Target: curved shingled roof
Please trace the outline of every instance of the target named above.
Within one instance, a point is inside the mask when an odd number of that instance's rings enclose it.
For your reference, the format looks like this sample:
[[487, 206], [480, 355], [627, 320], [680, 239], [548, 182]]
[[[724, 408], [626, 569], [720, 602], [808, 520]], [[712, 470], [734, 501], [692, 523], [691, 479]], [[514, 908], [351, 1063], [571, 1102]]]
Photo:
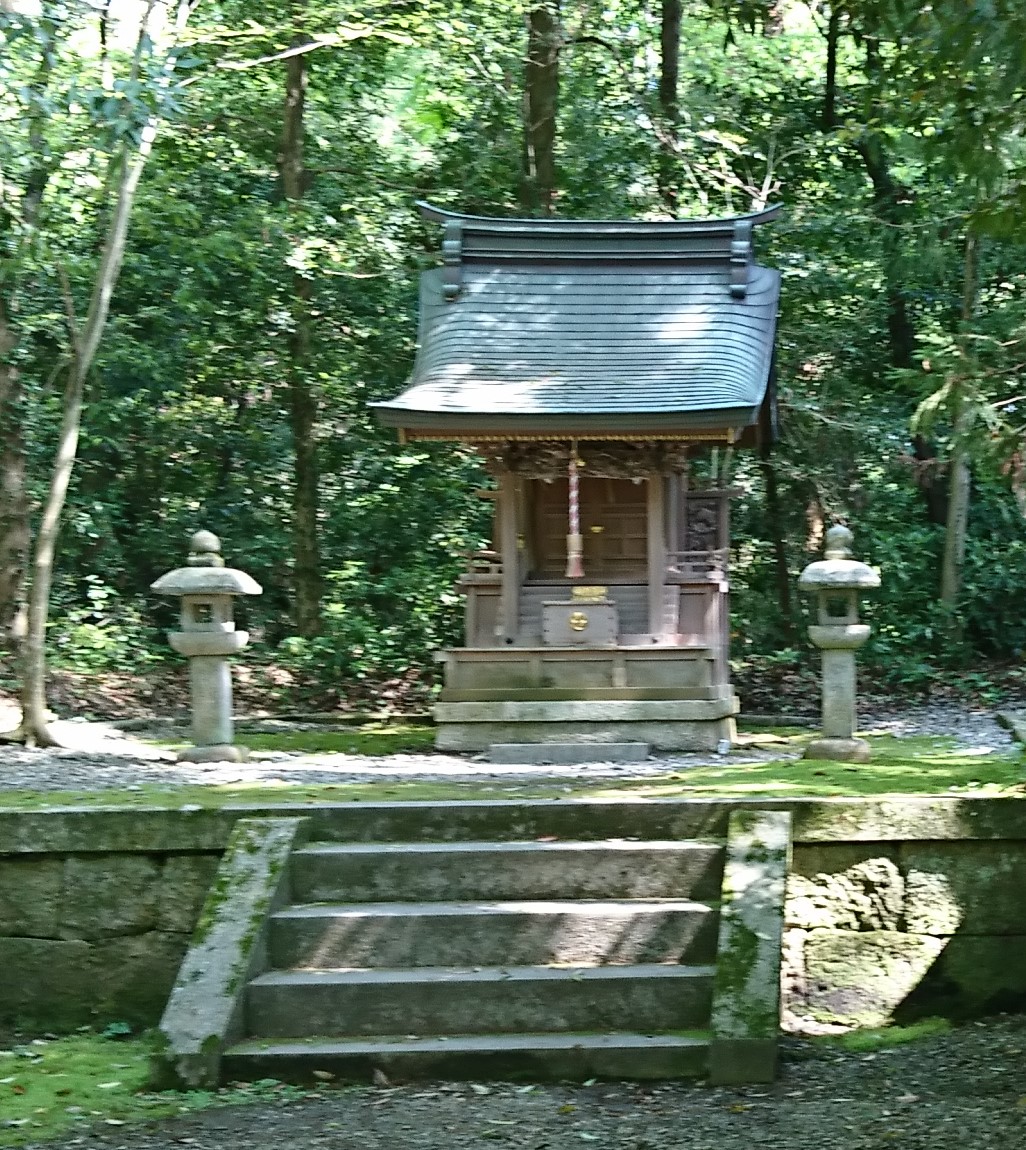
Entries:
[[421, 204], [423, 214], [444, 224], [443, 266], [422, 275], [419, 350], [409, 387], [393, 401], [374, 405], [382, 421], [415, 436], [602, 434], [696, 436], [720, 431], [726, 439], [757, 420], [770, 378], [780, 273], [753, 263], [751, 240], [753, 225], [775, 217], [779, 209], [723, 220], [648, 222], [536, 220], [507, 220], [457, 215]]

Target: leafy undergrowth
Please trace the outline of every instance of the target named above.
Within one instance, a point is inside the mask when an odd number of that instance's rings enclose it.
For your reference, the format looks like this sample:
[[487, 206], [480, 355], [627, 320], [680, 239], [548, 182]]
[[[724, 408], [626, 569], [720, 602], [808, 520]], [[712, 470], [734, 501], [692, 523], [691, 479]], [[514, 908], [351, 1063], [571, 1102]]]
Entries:
[[270, 1081], [235, 1086], [217, 1091], [146, 1093], [152, 1047], [146, 1038], [115, 1039], [95, 1032], [80, 1032], [70, 1036], [10, 1043], [0, 1050], [0, 1147], [34, 1143], [93, 1128], [118, 1127], [134, 1122], [176, 1115], [212, 1106], [280, 1097], [284, 1091], [298, 1098], [305, 1092]]
[[[165, 788], [156, 786], [84, 792], [14, 790], [0, 793], [0, 809], [32, 810], [60, 806], [119, 806], [191, 809], [239, 805], [251, 806], [351, 802], [441, 801], [552, 798], [652, 799], [689, 797], [739, 799], [768, 798], [880, 797], [906, 795], [1021, 796], [1025, 793], [1023, 755], [1016, 749], [967, 748], [951, 738], [871, 736], [872, 761], [860, 764], [786, 758], [757, 762], [732, 762], [728, 759], [642, 779], [597, 783], [578, 778], [540, 778], [537, 782], [519, 783], [496, 781], [376, 781], [316, 785], [260, 783]], [[785, 732], [772, 736], [794, 755], [810, 735]], [[321, 732], [296, 732], [296, 739]]]

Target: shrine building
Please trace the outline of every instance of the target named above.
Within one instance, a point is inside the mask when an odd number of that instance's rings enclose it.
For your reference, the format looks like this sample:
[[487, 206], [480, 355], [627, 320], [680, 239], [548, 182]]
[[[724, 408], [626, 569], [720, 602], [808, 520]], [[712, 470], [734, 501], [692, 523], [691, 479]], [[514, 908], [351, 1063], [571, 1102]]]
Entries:
[[733, 739], [738, 705], [729, 672], [729, 460], [733, 450], [772, 441], [775, 433], [773, 350], [781, 274], [754, 261], [753, 227], [777, 216], [779, 207], [728, 219], [647, 222], [491, 218], [461, 215], [421, 204], [423, 216], [443, 226], [442, 265], [421, 277], [419, 351], [409, 386], [398, 398], [374, 405], [379, 418], [406, 439], [461, 440], [476, 449], [495, 482], [493, 548], [473, 556], [459, 586], [466, 598], [464, 645], [440, 652], [445, 682], [435, 709], [439, 749], [479, 752], [499, 743], [644, 743], [656, 751], [713, 749]]

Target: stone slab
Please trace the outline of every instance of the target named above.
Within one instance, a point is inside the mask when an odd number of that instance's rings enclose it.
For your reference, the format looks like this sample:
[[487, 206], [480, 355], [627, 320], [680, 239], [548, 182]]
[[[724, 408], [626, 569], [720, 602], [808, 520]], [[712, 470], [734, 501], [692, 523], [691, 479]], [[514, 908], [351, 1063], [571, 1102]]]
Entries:
[[[561, 720], [532, 722], [526, 721], [474, 722], [440, 721], [436, 730], [436, 746], [438, 750], [456, 752], [480, 752], [497, 743], [514, 742], [548, 743], [556, 738], [595, 745], [597, 760], [603, 745], [620, 742], [640, 742], [648, 744], [654, 751], [716, 751], [723, 740], [732, 745], [737, 734], [733, 717], [704, 720], [672, 721], [617, 721], [611, 717], [605, 721], [581, 721]], [[455, 707], [475, 704], [447, 704]]]
[[711, 1019], [710, 1075], [714, 1083], [729, 1084], [747, 1081], [770, 1081], [775, 1075], [776, 1047], [780, 1018], [781, 949], [784, 919], [785, 885], [791, 854], [791, 818], [788, 812], [737, 810], [730, 815], [720, 907], [721, 911]]
[[373, 1082], [377, 1071], [397, 1080], [587, 1081], [592, 1078], [620, 1080], [652, 1080], [701, 1077], [706, 1073], [708, 1044], [703, 1038], [665, 1035], [651, 1036], [630, 1033], [611, 1035], [567, 1034], [459, 1036], [392, 1040], [320, 1041], [294, 1043], [257, 1041], [238, 1044], [224, 1053], [225, 1074], [244, 1081], [265, 1078], [302, 1083], [319, 1082], [318, 1074], [330, 1073], [343, 1082]]
[[719, 843], [642, 839], [641, 828], [624, 825], [611, 828], [614, 836], [598, 841], [567, 841], [555, 836], [551, 841], [385, 842], [312, 843], [293, 853], [291, 864], [292, 890], [294, 902], [350, 903], [389, 902], [401, 891], [404, 901], [469, 902], [503, 900], [681, 898], [711, 900], [719, 898], [723, 851]]
[[162, 1080], [192, 1088], [216, 1085], [220, 1077], [220, 1058], [223, 1048], [241, 1037], [243, 1004], [247, 981], [264, 964], [267, 916], [285, 898], [286, 863], [304, 822], [301, 818], [280, 819], [242, 819], [236, 824], [159, 1024], [165, 1045], [161, 1057]]
[[1026, 873], [1026, 842], [967, 841], [943, 843], [902, 843], [899, 847], [900, 865], [906, 874], [905, 929], [911, 932], [940, 935], [960, 934], [979, 935], [1026, 934], [1026, 904], [1023, 897], [1023, 877]]
[[275, 968], [397, 968], [532, 965], [597, 966], [655, 963], [711, 963], [715, 957], [717, 913], [712, 907], [684, 900], [591, 900], [566, 900], [456, 903], [374, 903], [347, 905], [308, 905], [288, 908], [271, 916], [269, 943], [270, 964]]
[[488, 761], [496, 763], [544, 765], [563, 765], [598, 762], [609, 763], [636, 763], [645, 761], [650, 755], [649, 744], [637, 742], [589, 744], [577, 743], [545, 742], [541, 743], [500, 743], [491, 745], [486, 754]]
[[64, 859], [57, 857], [0, 858], [0, 934], [41, 938], [58, 938], [63, 881]]
[[[806, 874], [790, 873], [787, 885], [786, 921], [789, 926], [807, 929], [896, 930], [903, 924], [906, 882], [893, 858], [884, 855], [851, 861], [848, 866]], [[812, 851], [814, 856], [830, 853], [821, 849]], [[841, 855], [850, 855], [851, 851], [841, 851]], [[812, 860], [802, 859], [806, 867]]]
[[250, 980], [246, 993], [246, 1018], [252, 1036], [272, 1039], [344, 1034], [352, 1037], [500, 1033], [682, 1031], [704, 1026], [708, 1016], [713, 970], [708, 966], [685, 966], [661, 963], [617, 967], [478, 967], [450, 969], [272, 971]]
[[554, 701], [523, 701], [436, 703], [433, 709], [436, 723], [623, 723], [627, 722], [650, 723], [708, 721], [736, 715], [741, 708], [736, 695], [726, 699], [704, 700], [618, 700], [558, 702]]
[[940, 1015], [958, 1019], [978, 1017], [999, 1012], [1020, 1013], [1026, 1009], [1026, 934], [1019, 936], [980, 936], [958, 935], [948, 939], [936, 961], [895, 1011], [897, 1021]]
[[880, 1026], [888, 1023], [928, 974], [945, 948], [947, 939], [889, 931], [859, 932], [847, 930], [816, 929], [807, 933], [805, 938], [802, 977], [804, 992], [796, 1007], [822, 1021], [854, 1026]]

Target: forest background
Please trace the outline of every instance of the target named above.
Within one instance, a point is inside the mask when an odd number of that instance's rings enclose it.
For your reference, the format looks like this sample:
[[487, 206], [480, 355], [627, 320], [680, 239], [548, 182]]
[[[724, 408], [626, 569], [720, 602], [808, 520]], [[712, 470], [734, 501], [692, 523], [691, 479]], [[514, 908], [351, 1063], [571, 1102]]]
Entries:
[[865, 612], [875, 634], [864, 660], [879, 684], [928, 691], [957, 677], [971, 686], [1016, 683], [1026, 635], [1022, 366], [1026, 365], [1026, 162], [1022, 112], [1026, 78], [1026, 8], [1012, 0], [662, 0], [366, 0], [226, 0], [0, 0], [0, 688], [42, 682], [42, 662], [73, 673], [142, 675], [153, 682], [176, 661], [165, 644], [175, 607], [148, 594], [150, 581], [184, 561], [189, 535], [200, 526], [221, 534], [228, 562], [254, 575], [266, 592], [243, 611], [255, 643], [246, 658], [249, 679], [279, 699], [328, 706], [375, 699], [399, 707], [430, 695], [433, 650], [459, 637], [458, 575], [487, 532], [484, 476], [470, 451], [450, 444], [399, 445], [366, 408], [401, 391], [415, 352], [418, 273], [437, 260], [441, 237], [416, 214], [417, 198], [476, 214], [654, 218], [731, 215], [782, 202], [783, 218], [759, 230], [760, 259], [784, 273], [777, 357], [782, 440], [771, 453], [737, 453], [731, 582], [736, 676], [764, 686], [813, 667], [794, 581], [835, 517], [854, 527], [859, 557], [880, 567], [884, 586]]

